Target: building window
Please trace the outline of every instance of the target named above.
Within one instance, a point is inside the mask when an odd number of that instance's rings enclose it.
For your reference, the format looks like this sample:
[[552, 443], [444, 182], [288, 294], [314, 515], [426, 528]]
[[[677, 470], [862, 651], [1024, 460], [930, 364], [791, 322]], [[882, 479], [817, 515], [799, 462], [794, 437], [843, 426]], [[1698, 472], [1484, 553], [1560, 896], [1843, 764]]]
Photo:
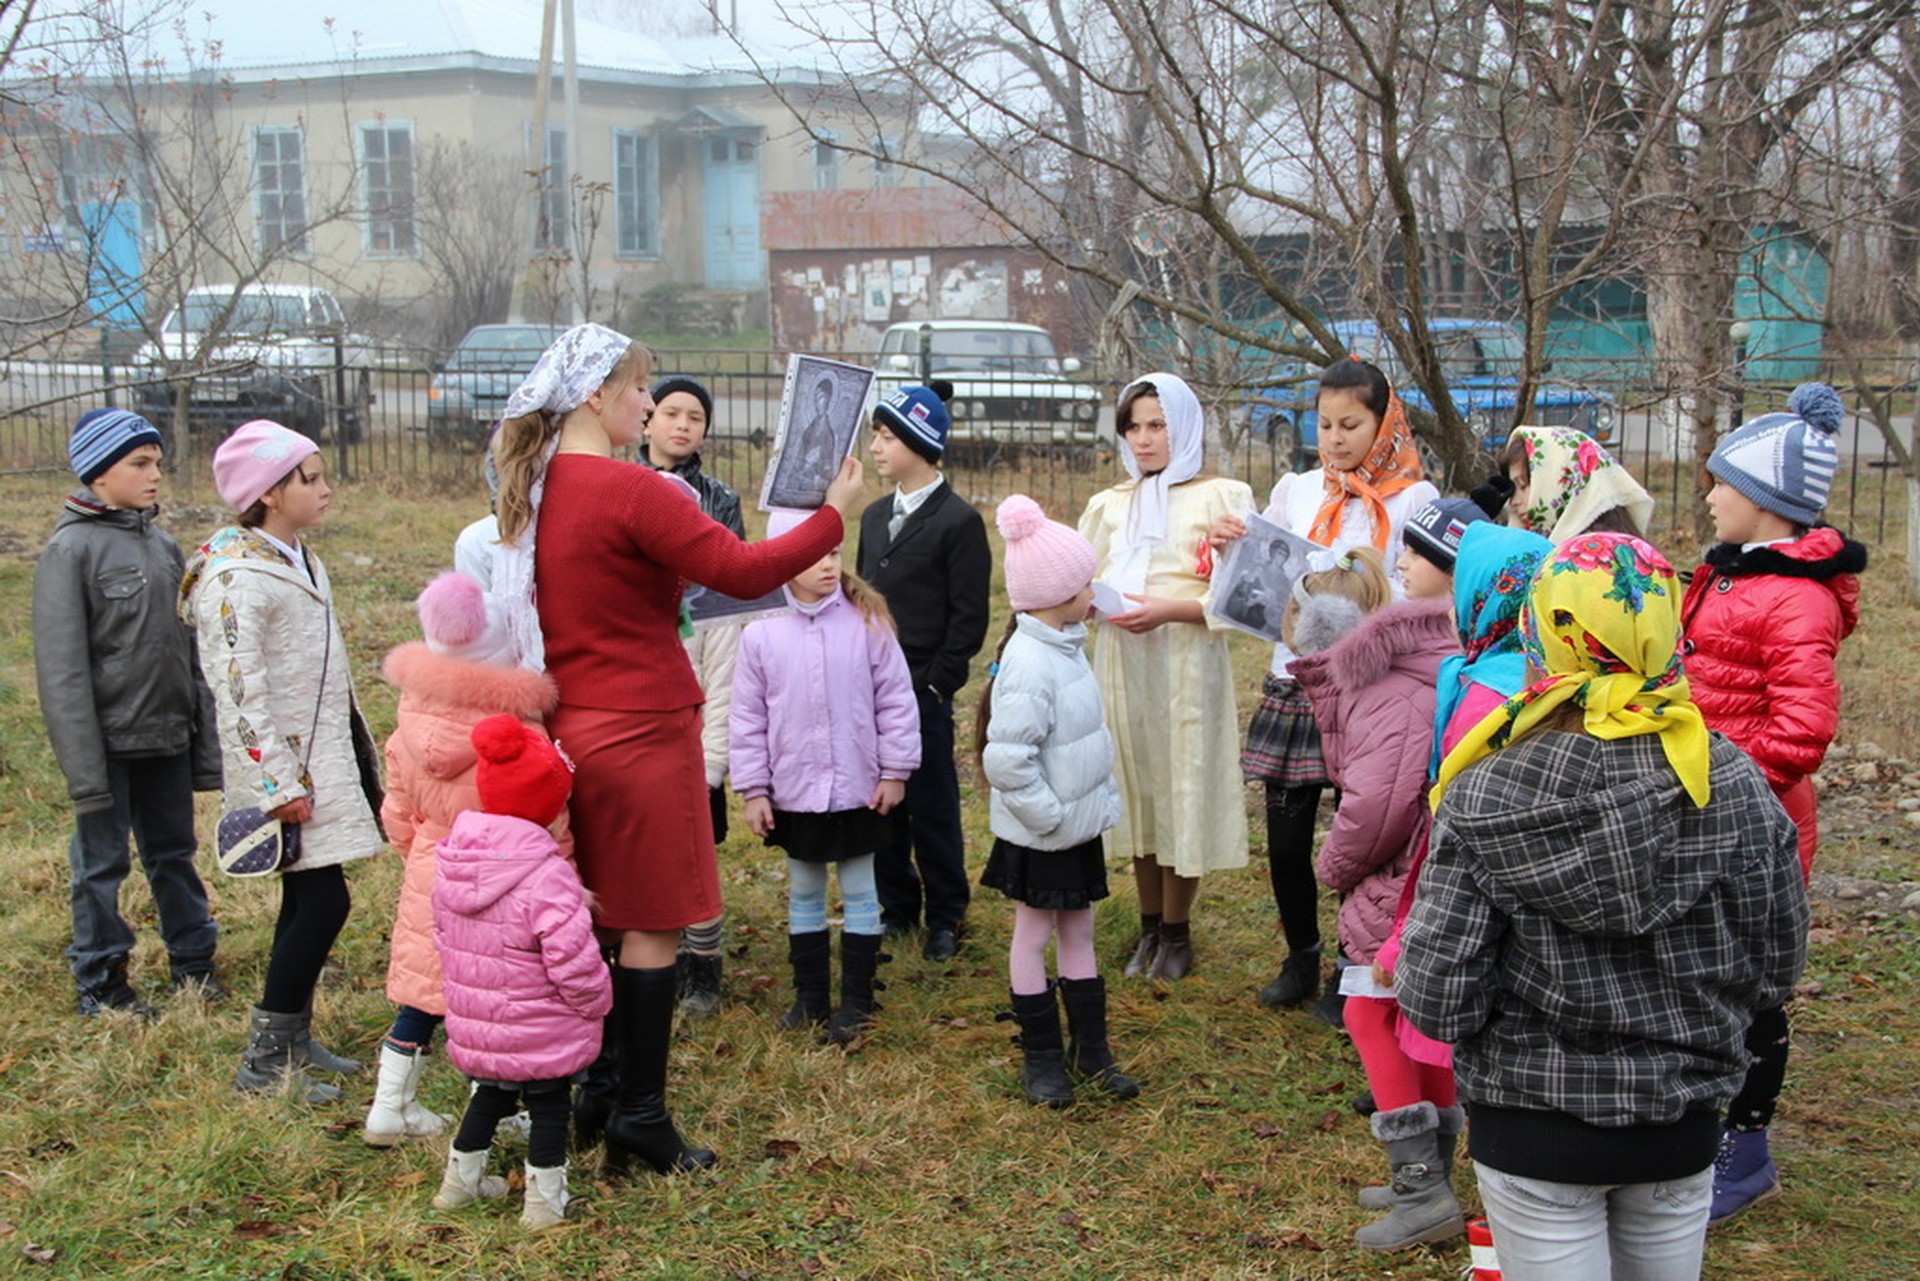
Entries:
[[616, 219], [616, 256], [630, 258], [658, 256], [659, 250], [659, 208], [656, 152], [653, 139], [647, 134], [617, 129], [614, 133], [614, 163]]
[[260, 247], [265, 253], [281, 250], [302, 254], [310, 250], [303, 137], [298, 126], [264, 126], [256, 129], [254, 164], [257, 227]]
[[409, 123], [387, 123], [362, 124], [359, 131], [362, 165], [362, 192], [366, 219], [365, 250], [369, 256], [411, 257], [416, 253], [415, 208], [415, 168], [412, 127]]
[[565, 252], [571, 244], [571, 174], [568, 163], [567, 142], [564, 128], [549, 126], [545, 141], [536, 210], [535, 249], [552, 252]]
[[813, 185], [815, 190], [836, 190], [840, 185], [840, 168], [841, 152], [835, 144], [837, 136], [829, 132], [820, 134], [813, 142]]
[[899, 154], [899, 140], [876, 134], [869, 140], [873, 154], [871, 173], [871, 183], [874, 188], [891, 188], [899, 185], [899, 171], [892, 158]]

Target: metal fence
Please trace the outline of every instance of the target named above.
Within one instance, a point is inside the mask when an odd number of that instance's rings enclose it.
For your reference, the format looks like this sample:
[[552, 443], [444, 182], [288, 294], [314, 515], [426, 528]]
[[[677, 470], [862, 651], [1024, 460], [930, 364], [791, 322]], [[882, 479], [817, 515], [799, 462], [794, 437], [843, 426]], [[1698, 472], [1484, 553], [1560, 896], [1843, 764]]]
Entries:
[[[392, 357], [375, 363], [363, 385], [338, 370], [317, 371], [316, 385], [341, 390], [314, 426], [329, 447], [330, 465], [338, 478], [481, 493], [485, 425], [458, 421], [433, 370]], [[65, 469], [67, 429], [80, 412], [104, 403], [140, 406], [144, 372], [104, 360], [100, 363], [0, 362], [0, 470]], [[659, 351], [659, 370], [695, 375], [713, 392], [714, 412], [703, 457], [707, 469], [753, 501], [758, 496], [777, 426], [786, 365], [785, 355], [765, 350]], [[975, 441], [955, 446], [947, 472], [958, 490], [981, 502], [1027, 492], [1059, 517], [1071, 519], [1090, 494], [1120, 474], [1110, 405], [1119, 383], [1083, 374], [1104, 396], [1095, 446], [1024, 447]], [[1650, 386], [1646, 365], [1622, 365], [1617, 378], [1588, 377], [1588, 384], [1613, 396], [1617, 409], [1606, 439], [1613, 452], [1642, 480], [1660, 503], [1662, 527], [1684, 528], [1698, 502], [1700, 472], [1690, 442], [1671, 423], [1677, 395], [1667, 386]], [[1830, 505], [1831, 520], [1867, 542], [1889, 546], [1904, 530], [1905, 503], [1895, 458], [1871, 420], [1853, 411], [1841, 434], [1841, 467]], [[1215, 415], [1209, 466], [1247, 481], [1259, 497], [1297, 462], [1288, 444], [1246, 430], [1245, 404], [1257, 392], [1230, 387], [1204, 392]], [[173, 449], [179, 487], [187, 497], [211, 492], [206, 459], [214, 440], [237, 420], [230, 405], [221, 415], [190, 414], [189, 439]], [[1873, 386], [1893, 394], [1895, 431], [1910, 441], [1920, 374], [1915, 361], [1886, 361], [1868, 370]], [[1784, 408], [1788, 387], [1753, 386], [1733, 401], [1735, 415]]]

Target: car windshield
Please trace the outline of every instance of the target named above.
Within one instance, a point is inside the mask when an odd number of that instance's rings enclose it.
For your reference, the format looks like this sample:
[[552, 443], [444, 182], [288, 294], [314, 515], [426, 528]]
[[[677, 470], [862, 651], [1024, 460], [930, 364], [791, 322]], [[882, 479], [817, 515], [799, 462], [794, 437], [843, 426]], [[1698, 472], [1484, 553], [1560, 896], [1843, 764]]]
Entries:
[[169, 332], [195, 334], [218, 330], [235, 335], [258, 336], [299, 332], [306, 328], [304, 304], [298, 296], [243, 294], [237, 299], [213, 295], [188, 297], [183, 307], [175, 310], [168, 324]]
[[[937, 374], [947, 372], [976, 372], [1030, 374], [1056, 374], [1060, 372], [1058, 359], [1050, 337], [1044, 333], [1018, 330], [986, 329], [940, 329], [932, 333], [932, 371]], [[917, 344], [910, 344], [906, 354], [917, 357]]]
[[455, 351], [448, 363], [449, 369], [523, 371], [531, 367], [556, 335], [547, 329], [529, 327], [491, 329], [470, 333]]
[[1503, 327], [1444, 330], [1435, 334], [1436, 347], [1445, 377], [1450, 381], [1489, 377], [1511, 379], [1517, 377], [1523, 355], [1518, 335]]

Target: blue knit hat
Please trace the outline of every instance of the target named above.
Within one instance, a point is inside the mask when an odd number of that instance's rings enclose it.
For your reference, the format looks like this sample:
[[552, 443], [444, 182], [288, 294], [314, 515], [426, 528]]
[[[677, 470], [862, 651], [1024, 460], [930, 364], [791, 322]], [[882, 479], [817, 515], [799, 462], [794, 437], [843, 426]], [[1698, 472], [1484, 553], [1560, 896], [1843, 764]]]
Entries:
[[134, 449], [144, 445], [164, 446], [164, 439], [150, 421], [126, 409], [101, 408], [87, 412], [77, 421], [71, 433], [68, 446], [70, 465], [82, 484], [89, 485]]
[[1788, 399], [1788, 412], [1767, 414], [1743, 424], [1718, 444], [1706, 465], [1710, 473], [1761, 508], [1799, 525], [1815, 525], [1826, 504], [1838, 462], [1836, 438], [1844, 410], [1838, 394], [1828, 385], [1809, 382], [1797, 387]]
[[930, 462], [938, 462], [943, 455], [951, 421], [943, 399], [933, 388], [915, 385], [900, 387], [881, 400], [874, 410], [874, 417], [918, 454]]

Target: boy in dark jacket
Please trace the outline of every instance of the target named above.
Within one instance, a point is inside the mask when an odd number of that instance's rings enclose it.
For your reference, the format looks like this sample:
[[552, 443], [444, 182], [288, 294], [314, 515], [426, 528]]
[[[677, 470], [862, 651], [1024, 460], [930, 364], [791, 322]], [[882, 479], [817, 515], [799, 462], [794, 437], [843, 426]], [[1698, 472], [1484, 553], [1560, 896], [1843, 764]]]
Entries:
[[128, 980], [127, 966], [136, 935], [118, 911], [118, 891], [130, 870], [129, 835], [135, 838], [158, 913], [175, 989], [215, 1000], [221, 994], [213, 972], [217, 930], [195, 865], [194, 791], [220, 789], [221, 769], [212, 698], [201, 673], [193, 633], [175, 613], [184, 564], [178, 544], [155, 524], [163, 439], [150, 422], [126, 410], [96, 409], [80, 417], [69, 440], [69, 460], [83, 488], [71, 495], [37, 564], [34, 577], [32, 627], [40, 705], [56, 757], [67, 780], [76, 820], [70, 850], [73, 939], [67, 951], [83, 1017], [114, 1009], [152, 1018]]
[[[1706, 466], [1716, 482], [1707, 497], [1718, 540], [1688, 586], [1684, 603], [1685, 665], [1696, 702], [1709, 724], [1755, 760], [1796, 825], [1801, 871], [1808, 876], [1819, 838], [1812, 778], [1837, 730], [1841, 690], [1835, 668], [1838, 647], [1859, 621], [1857, 574], [1866, 567], [1867, 549], [1819, 521], [1838, 461], [1835, 439], [1843, 412], [1838, 395], [1825, 384], [1807, 383], [1792, 392], [1786, 413], [1763, 414], [1721, 440]], [[1740, 1093], [1729, 1107], [1721, 1156], [1716, 1166], [1711, 1222], [1723, 1222], [1781, 1191], [1766, 1135], [1781, 1091], [1791, 1043], [1784, 1007], [1758, 1009], [1746, 1038], [1752, 1060]]]
[[876, 869], [883, 919], [889, 932], [902, 932], [926, 922], [925, 958], [939, 963], [953, 958], [969, 897], [954, 752], [952, 701], [969, 676], [969, 664], [985, 642], [992, 561], [983, 518], [945, 482], [938, 467], [951, 423], [942, 396], [927, 387], [908, 386], [887, 395], [874, 410], [870, 449], [878, 475], [897, 484], [891, 499], [870, 504], [862, 514], [856, 572], [886, 596], [918, 695], [923, 762], [907, 783], [905, 802], [893, 810], [894, 843], [879, 850]]

